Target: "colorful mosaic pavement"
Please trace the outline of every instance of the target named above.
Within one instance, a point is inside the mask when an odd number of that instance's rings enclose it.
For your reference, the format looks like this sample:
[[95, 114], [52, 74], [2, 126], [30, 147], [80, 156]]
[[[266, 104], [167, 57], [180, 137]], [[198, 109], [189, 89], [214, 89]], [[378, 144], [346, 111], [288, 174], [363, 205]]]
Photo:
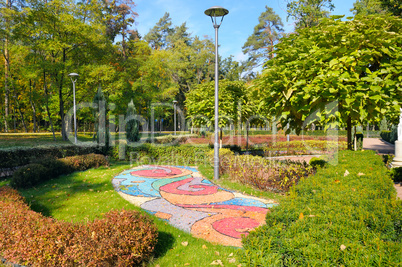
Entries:
[[272, 206], [277, 204], [273, 201], [260, 199], [228, 190], [218, 186], [203, 177], [196, 168], [177, 166], [159, 166], [147, 165], [124, 171], [113, 179], [113, 185], [122, 197], [152, 214], [167, 221], [174, 226], [185, 231], [190, 232], [193, 236], [205, 239], [211, 242], [231, 246], [241, 247], [241, 235], [248, 235], [249, 231], [264, 223], [266, 214]]

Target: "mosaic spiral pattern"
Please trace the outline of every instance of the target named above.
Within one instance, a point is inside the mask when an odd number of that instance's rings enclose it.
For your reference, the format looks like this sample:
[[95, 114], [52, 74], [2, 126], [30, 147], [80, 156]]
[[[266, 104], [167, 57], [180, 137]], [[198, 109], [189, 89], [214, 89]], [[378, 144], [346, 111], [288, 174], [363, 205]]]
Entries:
[[274, 201], [264, 200], [230, 191], [214, 184], [202, 177], [196, 168], [177, 166], [157, 166], [147, 165], [125, 171], [113, 178], [113, 184], [115, 188], [125, 199], [173, 225], [178, 228], [188, 232], [195, 236], [212, 242], [230, 246], [241, 247], [241, 237], [248, 235], [251, 230], [265, 223], [265, 217], [269, 207], [276, 205]]

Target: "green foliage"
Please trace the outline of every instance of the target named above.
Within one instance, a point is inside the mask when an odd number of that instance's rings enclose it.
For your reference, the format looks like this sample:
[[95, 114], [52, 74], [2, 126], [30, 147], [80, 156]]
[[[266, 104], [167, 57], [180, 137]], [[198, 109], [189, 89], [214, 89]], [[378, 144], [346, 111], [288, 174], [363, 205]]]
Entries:
[[354, 15], [373, 15], [381, 13], [385, 13], [384, 9], [381, 5], [381, 1], [379, 0], [358, 0], [354, 3], [353, 4], [353, 8], [349, 11], [353, 11]]
[[136, 142], [140, 140], [139, 126], [138, 121], [135, 116], [137, 115], [135, 107], [133, 101], [131, 101], [128, 106], [126, 118], [130, 119], [129, 120], [126, 125], [126, 137], [129, 142]]
[[[209, 151], [209, 148], [206, 146], [176, 145], [150, 144], [146, 143], [142, 145], [135, 147], [128, 147], [125, 151], [124, 159], [129, 160], [133, 163], [144, 164], [152, 164], [163, 163], [171, 165], [183, 165], [188, 166], [196, 164], [203, 163], [207, 160], [205, 153]], [[119, 158], [119, 146], [117, 146], [112, 149], [111, 156], [113, 159], [118, 160]]]
[[81, 171], [101, 166], [108, 165], [108, 162], [104, 155], [97, 154], [86, 154], [88, 155], [73, 156], [60, 159], [48, 158], [42, 159], [22, 167], [13, 173], [10, 184], [13, 188], [29, 188], [41, 183], [41, 182], [49, 180], [63, 174], [68, 174], [77, 171]]
[[266, 62], [266, 60], [274, 58], [272, 53], [274, 49], [274, 46], [280, 38], [283, 31], [283, 24], [281, 18], [274, 12], [272, 8], [265, 6], [265, 11], [261, 13], [258, 20], [259, 22], [254, 28], [253, 34], [249, 36], [246, 42], [242, 48], [243, 53], [248, 55], [247, 67], [251, 69], [261, 64]]
[[30, 210], [28, 206], [18, 192], [8, 187], [0, 187], [0, 209], [2, 213], [0, 217], [0, 255], [10, 262], [33, 266], [138, 266], [142, 263], [148, 261], [151, 257], [157, 241], [158, 232], [155, 226], [148, 217], [133, 211], [111, 211], [105, 214], [104, 218], [93, 221], [86, 224], [80, 223], [75, 224], [62, 221], [57, 221]]
[[381, 131], [380, 135], [382, 139], [390, 143], [394, 144], [397, 139], [398, 139], [397, 132], [397, 126], [393, 125], [392, 127], [391, 125], [391, 131]]
[[[257, 156], [246, 155], [236, 156], [229, 150], [224, 150], [219, 154], [220, 162], [220, 174], [227, 174], [229, 180], [254, 187], [262, 190], [266, 190], [276, 192], [287, 192], [292, 185], [297, 184], [302, 177], [306, 177], [313, 173], [315, 170], [304, 162], [278, 161], [267, 159]], [[210, 152], [208, 156], [212, 157], [214, 153]]]
[[306, 141], [279, 142], [275, 142], [263, 147], [264, 152], [265, 156], [296, 155], [305, 155], [321, 153], [332, 153], [337, 151], [346, 149], [346, 142], [342, 141], [313, 140], [304, 140]]
[[397, 16], [401, 17], [402, 11], [402, 2], [401, 2], [397, 0], [379, 0], [381, 3], [382, 7], [391, 13], [395, 16]]
[[391, 122], [397, 119], [402, 98], [402, 67], [400, 63], [402, 58], [402, 19], [393, 16], [377, 15], [375, 16], [359, 16], [349, 21], [342, 21], [340, 16], [322, 20], [317, 26], [298, 30], [297, 34], [292, 34], [282, 39], [275, 47], [275, 57], [267, 62], [259, 83], [259, 88], [265, 92], [265, 99], [270, 113], [277, 116], [282, 126], [290, 125], [288, 132], [294, 129], [298, 133], [303, 129], [307, 129], [313, 122], [325, 126], [325, 130], [336, 127], [341, 128], [347, 126], [350, 131], [353, 125], [362, 124], [368, 121], [377, 122], [386, 116]]
[[325, 166], [327, 163], [328, 162], [320, 158], [314, 157], [310, 159], [309, 164], [310, 165], [314, 168], [321, 167], [321, 168]]
[[29, 188], [38, 184], [42, 181], [47, 174], [48, 171], [49, 170], [42, 165], [33, 163], [20, 168], [14, 172], [12, 178], [10, 182], [10, 185], [14, 188]]
[[328, 8], [331, 12], [335, 7], [332, 3], [332, 0], [303, 0], [299, 1], [291, 1], [287, 3], [287, 11], [288, 15], [287, 19], [291, 16], [296, 22], [296, 29], [300, 29], [317, 25], [319, 22], [320, 18], [326, 17], [329, 15], [329, 11], [324, 8]]
[[108, 118], [107, 116], [108, 112], [107, 100], [99, 85], [97, 92], [94, 97], [93, 102], [96, 108], [93, 111], [93, 115], [95, 118], [95, 128], [96, 132], [94, 138], [105, 154], [108, 151], [109, 147], [110, 136]]
[[144, 36], [144, 39], [156, 50], [165, 48], [167, 45], [167, 36], [173, 32], [173, 28], [171, 28], [172, 24], [171, 20], [170, 15], [167, 11], [164, 15], [157, 23], [149, 32], [149, 33]]
[[355, 136], [356, 140], [356, 147], [357, 145], [356, 149], [358, 150], [362, 150], [363, 148], [363, 142], [364, 136], [362, 132], [356, 132]]
[[341, 151], [338, 157], [338, 165], [318, 169], [316, 174], [302, 180], [290, 190], [289, 195], [267, 215], [266, 220], [267, 224], [259, 228], [243, 240], [242, 262], [247, 266], [315, 266], [397, 266], [401, 264], [402, 214], [402, 202], [396, 199], [396, 192], [380, 157], [372, 151], [357, 152], [347, 151]]
[[396, 168], [392, 168], [390, 169], [390, 173], [392, 180], [396, 183], [398, 183], [402, 182], [402, 167], [398, 167]]
[[[251, 113], [251, 109], [248, 105], [247, 91], [244, 83], [240, 81], [233, 81], [223, 80], [219, 82], [219, 126], [221, 127], [232, 124], [237, 126], [237, 122], [246, 120]], [[214, 90], [215, 86], [213, 81], [206, 83], [200, 84], [186, 94], [186, 99], [185, 103], [186, 105], [188, 118], [190, 118], [193, 125], [198, 126], [206, 125], [208, 127], [213, 127], [214, 123]]]
[[101, 153], [98, 147], [94, 145], [82, 146], [68, 145], [52, 146], [26, 147], [18, 147], [3, 149], [0, 150], [0, 158], [2, 159], [0, 162], [0, 168], [13, 168], [23, 166], [35, 162], [39, 159], [44, 158], [61, 158], [69, 156], [89, 154], [92, 153]]

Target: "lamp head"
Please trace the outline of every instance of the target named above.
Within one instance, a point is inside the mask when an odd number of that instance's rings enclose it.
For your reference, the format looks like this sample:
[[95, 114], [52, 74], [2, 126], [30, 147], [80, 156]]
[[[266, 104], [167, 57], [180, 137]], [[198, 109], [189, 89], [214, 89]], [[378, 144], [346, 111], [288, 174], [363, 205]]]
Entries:
[[[210, 16], [213, 23], [214, 27], [219, 27], [221, 24], [225, 15], [226, 15], [230, 12], [228, 10], [222, 7], [218, 6], [214, 6], [204, 11], [205, 15]], [[217, 23], [217, 19], [218, 17], [222, 17], [220, 24]]]
[[218, 6], [215, 6], [208, 9], [204, 12], [205, 14], [206, 15], [212, 17], [222, 17], [228, 14], [229, 12], [228, 10], [222, 7]]
[[77, 77], [80, 75], [76, 73], [71, 73], [69, 74], [68, 75], [68, 76], [74, 78], [72, 77]]

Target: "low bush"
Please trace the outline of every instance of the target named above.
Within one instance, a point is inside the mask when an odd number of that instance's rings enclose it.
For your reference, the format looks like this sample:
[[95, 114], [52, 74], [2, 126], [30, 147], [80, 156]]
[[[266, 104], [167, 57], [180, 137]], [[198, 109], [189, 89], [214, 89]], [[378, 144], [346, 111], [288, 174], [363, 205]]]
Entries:
[[14, 188], [30, 188], [44, 181], [49, 180], [63, 174], [68, 174], [77, 171], [81, 171], [102, 166], [108, 165], [108, 162], [105, 156], [98, 154], [88, 154], [84, 155], [62, 158], [63, 159], [46, 158], [36, 161], [36, 163], [29, 164], [16, 170], [13, 174], [10, 181], [10, 185]]
[[160, 162], [168, 163], [172, 165], [176, 164], [191, 165], [198, 163], [204, 164], [208, 160], [206, 154], [210, 149], [206, 146], [179, 145], [173, 146], [167, 145], [147, 144], [143, 144], [140, 146], [135, 147], [115, 146], [112, 150], [111, 157], [116, 160], [129, 160], [132, 162], [136, 162], [139, 164], [154, 164]]
[[110, 211], [102, 218], [86, 224], [74, 224], [45, 217], [29, 209], [18, 192], [8, 187], [0, 187], [0, 256], [11, 262], [31, 266], [138, 266], [150, 259], [157, 241], [157, 229], [148, 217], [134, 211]]
[[[234, 155], [229, 149], [220, 149], [220, 174], [228, 174], [230, 180], [244, 184], [250, 185], [259, 189], [277, 192], [287, 192], [291, 186], [298, 183], [301, 178], [308, 176], [314, 172], [313, 168], [304, 162], [281, 161], [277, 161], [261, 158], [263, 157], [248, 155]], [[209, 154], [213, 156], [212, 152]]]
[[310, 165], [314, 168], [321, 167], [321, 168], [325, 166], [327, 163], [328, 162], [324, 160], [316, 157], [314, 157], [310, 159], [309, 164]]
[[63, 158], [58, 160], [60, 162], [64, 164], [69, 172], [79, 171], [83, 171], [92, 168], [97, 168], [101, 166], [107, 166], [108, 162], [105, 156], [98, 154], [89, 154], [87, 155], [75, 156]]
[[390, 169], [390, 173], [391, 177], [394, 182], [398, 183], [402, 182], [402, 167], [398, 167], [396, 168], [392, 168]]
[[394, 144], [398, 137], [397, 134], [397, 128], [396, 126], [392, 126], [391, 129], [391, 131], [381, 131], [380, 135], [383, 140], [388, 142]]
[[101, 152], [98, 147], [99, 146], [93, 145], [80, 146], [70, 145], [61, 145], [57, 146], [52, 146], [30, 147], [19, 147], [3, 149], [0, 149], [0, 168], [11, 168], [23, 166], [32, 163], [38, 159], [51, 157], [52, 158], [61, 158], [69, 156], [81, 155], [93, 153], [98, 154]]
[[338, 159], [338, 165], [318, 169], [316, 175], [303, 179], [289, 191], [289, 195], [281, 201], [280, 205], [273, 207], [266, 217], [266, 224], [252, 232], [243, 241], [242, 262], [247, 266], [400, 266], [402, 262], [401, 253], [402, 243], [402, 202], [396, 199], [396, 193], [392, 182], [380, 157], [372, 151], [355, 152], [351, 151], [340, 151]]
[[305, 155], [321, 153], [331, 153], [340, 150], [345, 150], [347, 146], [347, 143], [343, 141], [338, 141], [316, 140], [303, 140], [305, 141], [279, 142], [271, 143], [267, 146], [263, 147], [264, 152], [266, 156], [289, 155]]
[[363, 142], [364, 136], [362, 132], [356, 132], [356, 149], [358, 150], [362, 150], [363, 148]]

